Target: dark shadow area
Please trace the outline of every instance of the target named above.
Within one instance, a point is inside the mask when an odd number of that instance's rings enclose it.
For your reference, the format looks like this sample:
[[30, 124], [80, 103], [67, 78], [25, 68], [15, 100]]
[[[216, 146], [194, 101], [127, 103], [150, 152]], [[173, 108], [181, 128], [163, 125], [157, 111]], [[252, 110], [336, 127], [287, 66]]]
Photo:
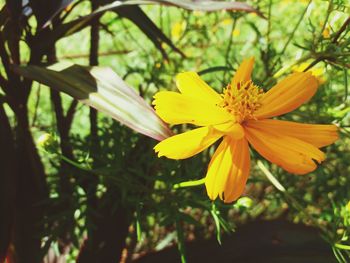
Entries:
[[[294, 224], [284, 221], [259, 221], [246, 224], [238, 228], [236, 232], [229, 236], [224, 236], [221, 247], [218, 243], [216, 239], [201, 241], [188, 242], [186, 245], [187, 251], [187, 259], [189, 263], [202, 262], [241, 263], [335, 263], [337, 262], [333, 255], [330, 246], [321, 238], [317, 229], [299, 224]], [[165, 262], [170, 263], [176, 263], [181, 262], [176, 246], [144, 256], [132, 262], [137, 263], [161, 263]]]

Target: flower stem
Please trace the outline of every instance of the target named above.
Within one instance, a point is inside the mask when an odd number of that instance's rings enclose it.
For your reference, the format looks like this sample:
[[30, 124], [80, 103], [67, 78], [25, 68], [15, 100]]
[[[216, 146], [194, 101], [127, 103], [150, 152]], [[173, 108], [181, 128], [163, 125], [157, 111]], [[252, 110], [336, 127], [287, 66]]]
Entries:
[[173, 188], [176, 189], [185, 187], [189, 187], [201, 185], [205, 183], [205, 178], [202, 178], [202, 179], [191, 181], [182, 182], [174, 185]]

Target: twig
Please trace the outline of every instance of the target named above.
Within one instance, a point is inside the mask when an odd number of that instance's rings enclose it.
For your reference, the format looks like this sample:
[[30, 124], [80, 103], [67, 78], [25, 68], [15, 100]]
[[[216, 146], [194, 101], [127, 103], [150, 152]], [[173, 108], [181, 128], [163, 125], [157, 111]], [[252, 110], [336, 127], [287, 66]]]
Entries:
[[322, 28], [320, 32], [320, 34], [317, 40], [316, 45], [321, 40], [323, 35], [322, 35], [324, 31], [329, 18], [331, 11], [332, 13], [333, 7], [333, 0], [330, 0], [329, 3], [327, 11], [326, 17], [322, 26]]
[[[131, 50], [121, 50], [117, 51], [101, 52], [98, 55], [99, 57], [104, 56], [117, 55], [122, 54], [126, 54], [131, 52]], [[70, 55], [67, 55], [59, 57], [59, 61], [61, 59], [70, 59], [83, 58], [87, 58], [91, 55], [89, 54], [74, 54]]]
[[37, 113], [39, 105], [41, 92], [40, 93], [41, 89], [41, 85], [39, 82], [39, 84], [36, 95], [36, 102], [34, 108], [34, 112], [31, 126], [34, 127], [35, 125], [35, 124], [37, 117]]
[[347, 19], [341, 27], [334, 37], [332, 41], [332, 43], [337, 43], [338, 39], [340, 36], [345, 30], [350, 23], [350, 17], [347, 18]]
[[347, 71], [344, 67], [343, 69], [344, 75], [344, 85], [345, 89], [344, 100], [344, 104], [348, 103], [347, 102], [348, 92], [348, 84]]
[[317, 64], [327, 58], [322, 56], [321, 56], [317, 58], [309, 65], [302, 71], [305, 72], [312, 68], [313, 67]]
[[69, 108], [66, 114], [65, 119], [66, 122], [69, 127], [71, 127], [71, 126], [75, 112], [76, 112], [76, 108], [78, 104], [78, 100], [74, 99], [71, 103]]

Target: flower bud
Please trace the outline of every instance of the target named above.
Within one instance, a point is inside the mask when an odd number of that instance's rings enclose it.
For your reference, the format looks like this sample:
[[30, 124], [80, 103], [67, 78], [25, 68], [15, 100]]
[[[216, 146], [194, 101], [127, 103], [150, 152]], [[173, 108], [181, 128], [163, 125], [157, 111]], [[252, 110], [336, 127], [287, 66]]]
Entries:
[[37, 146], [45, 151], [50, 153], [54, 153], [58, 152], [58, 144], [57, 137], [52, 135], [48, 133], [43, 133], [37, 140]]

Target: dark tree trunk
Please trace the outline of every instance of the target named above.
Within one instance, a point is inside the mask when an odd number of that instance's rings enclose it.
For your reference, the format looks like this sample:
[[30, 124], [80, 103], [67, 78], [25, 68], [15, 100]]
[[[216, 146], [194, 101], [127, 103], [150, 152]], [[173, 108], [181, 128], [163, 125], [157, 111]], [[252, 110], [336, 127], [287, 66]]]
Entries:
[[35, 263], [40, 262], [42, 257], [41, 248], [41, 236], [44, 230], [45, 208], [41, 203], [48, 198], [48, 192], [46, 182], [45, 173], [30, 132], [26, 107], [22, 106], [16, 114], [18, 123], [16, 130], [17, 146], [17, 166], [19, 171], [17, 181], [16, 213], [15, 218], [15, 228], [14, 235], [15, 253], [17, 258], [17, 262], [22, 263]]
[[0, 152], [0, 168], [1, 166], [0, 179], [1, 182], [0, 187], [0, 209], [1, 213], [0, 220], [0, 262], [3, 262], [6, 256], [8, 247], [10, 243], [11, 238], [11, 234], [13, 227], [13, 222], [15, 207], [16, 183], [16, 179], [18, 175], [15, 150], [13, 136], [11, 128], [4, 110], [3, 105], [0, 104]]
[[100, 204], [103, 204], [95, 218], [93, 229], [90, 233], [90, 235], [84, 243], [77, 260], [77, 263], [96, 263], [100, 262], [109, 263], [118, 263], [121, 257], [123, 248], [125, 248], [125, 241], [128, 234], [128, 228], [131, 222], [130, 208], [119, 206], [117, 208], [113, 200], [117, 201], [121, 199], [119, 195], [114, 197], [107, 193], [104, 200], [100, 200]]
[[[8, 54], [4, 47], [5, 40], [1, 38], [0, 53], [7, 77], [8, 81], [8, 88], [4, 89], [8, 96], [10, 105], [14, 113], [17, 122], [14, 128], [14, 133], [13, 140], [9, 140], [12, 144], [15, 151], [15, 155], [12, 162], [15, 163], [16, 175], [13, 179], [15, 182], [13, 193], [15, 193], [14, 212], [12, 226], [12, 233], [13, 253], [15, 257], [16, 263], [36, 263], [42, 260], [41, 239], [45, 228], [44, 221], [47, 208], [43, 206], [43, 201], [48, 201], [48, 193], [45, 172], [33, 140], [28, 119], [28, 115], [27, 104], [32, 82], [27, 80], [22, 81], [20, 77], [13, 73], [10, 68], [10, 63], [20, 64], [20, 47], [19, 43], [21, 34], [20, 26], [16, 16], [12, 16], [6, 25], [12, 33], [11, 37], [7, 41], [10, 48]], [[31, 52], [31, 61], [36, 62], [40, 61], [41, 57], [38, 53], [33, 50]]]

